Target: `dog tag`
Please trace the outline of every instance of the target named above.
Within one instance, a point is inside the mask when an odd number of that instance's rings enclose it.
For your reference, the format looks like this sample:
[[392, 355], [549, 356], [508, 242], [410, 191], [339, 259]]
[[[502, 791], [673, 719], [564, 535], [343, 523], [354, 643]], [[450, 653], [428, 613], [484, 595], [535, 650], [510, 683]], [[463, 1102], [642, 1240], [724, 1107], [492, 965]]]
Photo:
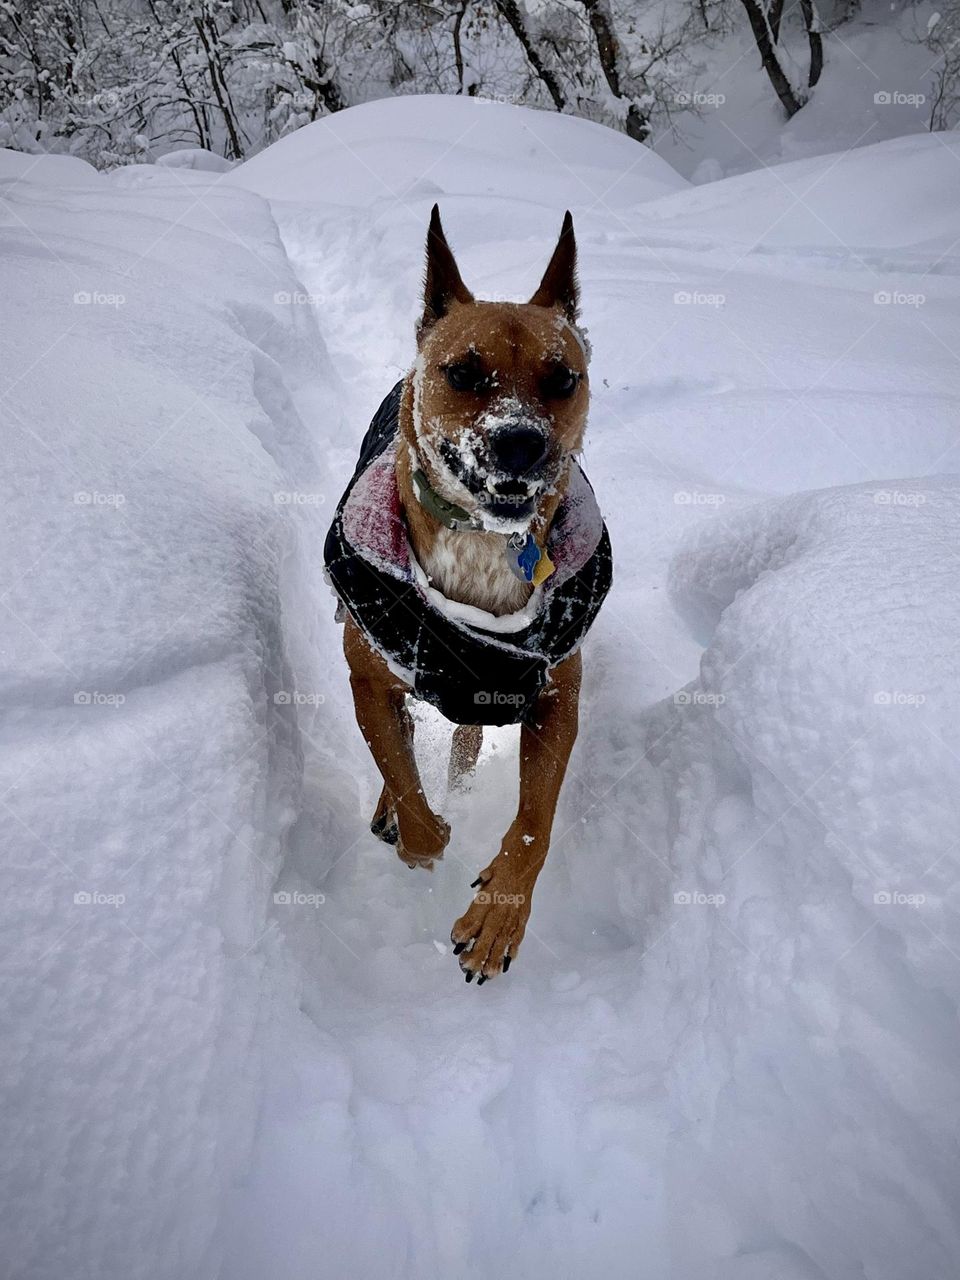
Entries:
[[539, 586], [554, 572], [555, 566], [545, 549], [541, 553], [540, 557], [535, 567], [532, 579], [534, 586]]
[[524, 581], [529, 582], [533, 581], [536, 568], [541, 558], [541, 552], [534, 538], [528, 534], [521, 537], [515, 534], [507, 543], [506, 552], [508, 563], [515, 576]]

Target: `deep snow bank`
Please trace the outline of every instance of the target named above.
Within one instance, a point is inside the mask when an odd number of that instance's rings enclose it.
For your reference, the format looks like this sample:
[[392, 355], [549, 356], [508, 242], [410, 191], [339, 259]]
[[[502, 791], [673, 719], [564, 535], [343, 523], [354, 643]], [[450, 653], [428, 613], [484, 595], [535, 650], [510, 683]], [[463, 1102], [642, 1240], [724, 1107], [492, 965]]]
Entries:
[[[762, 1218], [783, 1243], [764, 1246], [741, 1232], [741, 1250], [760, 1256], [720, 1275], [951, 1275], [960, 1249], [960, 1197], [955, 1176], [960, 1089], [957, 1079], [960, 931], [957, 913], [957, 832], [960, 821], [960, 591], [960, 478], [892, 482], [802, 495], [714, 521], [691, 537], [674, 565], [674, 589], [681, 607], [697, 626], [714, 627], [698, 682], [689, 687], [656, 755], [664, 767], [663, 794], [676, 787], [670, 857], [676, 889], [689, 895], [665, 916], [700, 912], [698, 963], [710, 990], [701, 1036], [706, 1068], [696, 1092], [704, 1119], [696, 1138], [682, 1138], [675, 1158], [691, 1160], [691, 1189], [731, 1222]], [[687, 1235], [677, 1254], [683, 1276], [712, 1273], [705, 1242]]]
[[560, 208], [594, 203], [599, 198], [612, 209], [683, 188], [688, 184], [668, 163], [622, 134], [586, 120], [476, 98], [415, 95], [368, 103], [327, 117], [288, 135], [239, 167], [234, 176], [243, 185], [273, 199], [365, 207], [386, 197], [401, 203], [436, 195], [503, 196]]
[[[289, 391], [323, 368], [322, 347], [308, 310], [276, 303], [275, 293], [296, 288], [266, 204], [247, 192], [190, 185], [156, 170], [142, 192], [135, 172], [104, 180], [77, 162], [14, 157], [4, 184], [3, 326], [4, 422], [0, 774], [4, 837], [0, 884], [4, 965], [0, 1171], [0, 1252], [3, 1274], [36, 1280], [212, 1277], [219, 1270], [221, 1199], [245, 1166], [258, 1107], [265, 957], [277, 951], [266, 913], [299, 786], [298, 739], [290, 703], [274, 695], [290, 687], [283, 622], [297, 575], [297, 536], [289, 490], [317, 491], [315, 465]], [[284, 971], [274, 964], [269, 987], [281, 990]]]

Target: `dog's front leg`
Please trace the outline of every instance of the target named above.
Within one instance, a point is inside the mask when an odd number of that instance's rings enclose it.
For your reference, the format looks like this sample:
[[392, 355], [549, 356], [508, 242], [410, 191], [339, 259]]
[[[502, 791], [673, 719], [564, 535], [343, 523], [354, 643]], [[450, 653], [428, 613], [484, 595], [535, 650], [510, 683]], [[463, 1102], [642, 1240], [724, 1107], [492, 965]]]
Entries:
[[409, 867], [424, 866], [431, 870], [434, 859], [441, 857], [450, 835], [449, 825], [431, 811], [424, 795], [414, 754], [412, 728], [405, 706], [406, 687], [390, 672], [383, 658], [370, 647], [356, 625], [348, 618], [345, 625], [344, 649], [350, 669], [350, 679], [358, 723], [382, 776], [396, 814], [399, 837], [397, 843], [397, 853]]
[[578, 729], [578, 710], [582, 663], [578, 652], [552, 670], [551, 682], [540, 696], [531, 720], [522, 726], [520, 745], [520, 796], [517, 816], [503, 839], [501, 850], [474, 883], [478, 890], [470, 908], [454, 925], [451, 936], [468, 982], [478, 975], [480, 983], [509, 967], [523, 937], [530, 911], [533, 889], [548, 852], [556, 805]]

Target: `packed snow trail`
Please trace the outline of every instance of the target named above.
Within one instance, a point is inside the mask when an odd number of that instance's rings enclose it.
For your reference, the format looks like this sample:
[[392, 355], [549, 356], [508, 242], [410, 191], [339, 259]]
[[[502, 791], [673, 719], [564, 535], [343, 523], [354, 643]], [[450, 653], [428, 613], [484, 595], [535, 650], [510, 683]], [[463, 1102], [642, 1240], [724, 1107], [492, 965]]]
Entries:
[[[55, 187], [14, 186], [18, 263], [56, 282], [16, 293], [38, 353], [62, 282], [49, 256], [97, 269], [73, 289], [118, 291], [110, 260], [159, 248], [135, 274], [149, 301], [131, 328], [106, 309], [62, 341], [59, 381], [38, 381], [21, 353], [18, 414], [42, 439], [17, 446], [16, 525], [57, 571], [14, 547], [6, 563], [31, 563], [23, 589], [5, 599], [42, 642], [15, 630], [5, 677], [27, 710], [7, 713], [8, 804], [51, 850], [83, 855], [84, 883], [112, 886], [127, 866], [148, 918], [128, 920], [164, 964], [103, 919], [71, 945], [57, 864], [15, 826], [10, 935], [30, 939], [13, 982], [20, 1018], [3, 1170], [19, 1196], [5, 1225], [22, 1275], [404, 1280], [611, 1276], [611, 1280], [940, 1280], [958, 1271], [957, 1114], [958, 602], [957, 355], [960, 146], [952, 137], [919, 137], [691, 188], [654, 155], [585, 122], [465, 100], [402, 99], [355, 109], [300, 131], [226, 176], [136, 168], [102, 179], [63, 160], [40, 166]], [[437, 199], [466, 280], [483, 297], [532, 293], [569, 204], [580, 240], [583, 310], [595, 352], [586, 461], [615, 543], [616, 585], [587, 643], [582, 725], [525, 942], [508, 978], [467, 989], [446, 940], [516, 805], [515, 731], [490, 733], [471, 793], [445, 796], [447, 726], [418, 711], [418, 752], [429, 792], [453, 825], [453, 841], [434, 875], [410, 871], [366, 829], [377, 794], [375, 769], [355, 725], [332, 599], [320, 580], [321, 538], [373, 410], [411, 358], [426, 220]], [[126, 441], [154, 457], [132, 515], [147, 522], [138, 543], [85, 526], [71, 495], [104, 483]], [[72, 683], [42, 646], [66, 656], [86, 688], [128, 690], [123, 705], [72, 708]], [[74, 454], [88, 440], [103, 453], [76, 481]], [[111, 645], [141, 666], [121, 687]], [[70, 510], [32, 498], [60, 483]], [[57, 733], [85, 748], [63, 760]]]

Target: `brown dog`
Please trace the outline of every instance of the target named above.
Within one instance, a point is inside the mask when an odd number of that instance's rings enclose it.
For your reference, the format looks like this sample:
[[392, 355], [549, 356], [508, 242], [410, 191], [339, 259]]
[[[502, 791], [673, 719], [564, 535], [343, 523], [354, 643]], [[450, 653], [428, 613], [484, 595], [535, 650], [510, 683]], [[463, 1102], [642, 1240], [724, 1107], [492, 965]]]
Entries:
[[[506, 614], [520, 616], [554, 567], [545, 549], [583, 439], [588, 407], [587, 347], [577, 325], [576, 247], [570, 213], [539, 288], [527, 304], [477, 301], [464, 284], [434, 207], [428, 235], [424, 309], [418, 328], [417, 364], [398, 389], [395, 482], [402, 524], [422, 590], [483, 621], [495, 632]], [[557, 800], [577, 732], [581, 660], [578, 648], [556, 664], [521, 717], [519, 808], [497, 854], [473, 884], [480, 889], [450, 935], [467, 980], [483, 981], [507, 969], [524, 936], [534, 887], [548, 851]], [[371, 827], [410, 866], [432, 868], [449, 841], [449, 825], [426, 804], [413, 749], [413, 725], [404, 701], [414, 690], [412, 676], [401, 674], [354, 618], [347, 592], [341, 591], [347, 607], [344, 642], [358, 722], [385, 783]], [[475, 766], [482, 741], [482, 723], [500, 723], [478, 713], [479, 724], [461, 722], [454, 732], [449, 776], [454, 784]], [[539, 560], [539, 569], [517, 569], [518, 547]], [[491, 693], [475, 693], [476, 703], [490, 705]]]

